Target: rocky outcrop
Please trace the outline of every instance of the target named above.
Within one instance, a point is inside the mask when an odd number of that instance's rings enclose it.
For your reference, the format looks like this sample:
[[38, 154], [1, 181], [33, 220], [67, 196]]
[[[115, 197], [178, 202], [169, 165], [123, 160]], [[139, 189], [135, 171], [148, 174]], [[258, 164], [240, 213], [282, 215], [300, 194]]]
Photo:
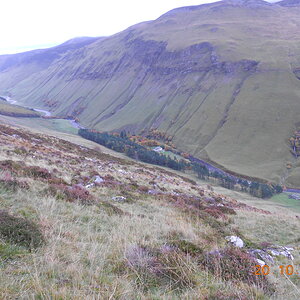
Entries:
[[[253, 257], [254, 257], [259, 265], [264, 265], [269, 263], [273, 263], [275, 262], [274, 258], [278, 256], [283, 256], [291, 260], [295, 260], [291, 252], [295, 249], [291, 247], [279, 246], [273, 245], [275, 246], [271, 246], [261, 249], [248, 249], [247, 252]], [[242, 239], [237, 236], [228, 236], [224, 238], [234, 246], [239, 248], [243, 248], [244, 247], [244, 243]]]

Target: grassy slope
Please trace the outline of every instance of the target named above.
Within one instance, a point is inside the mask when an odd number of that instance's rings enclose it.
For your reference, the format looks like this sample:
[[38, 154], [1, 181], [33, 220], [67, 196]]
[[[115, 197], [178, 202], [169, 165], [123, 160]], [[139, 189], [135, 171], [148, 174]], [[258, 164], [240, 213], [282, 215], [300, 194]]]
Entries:
[[[300, 176], [299, 166], [295, 165], [288, 175], [285, 168], [287, 162], [293, 163], [287, 140], [295, 128], [300, 113], [299, 100], [299, 81], [291, 70], [299, 65], [299, 7], [288, 8], [277, 5], [243, 6], [222, 2], [199, 7], [193, 10], [183, 9], [168, 13], [155, 21], [139, 24], [109, 38], [91, 44], [83, 49], [71, 52], [60, 58], [46, 69], [27, 77], [12, 88], [12, 82], [5, 83], [17, 70], [12, 69], [0, 74], [1, 90], [10, 90], [20, 101], [41, 107], [45, 104], [44, 100], [58, 101], [58, 106], [50, 108], [57, 114], [70, 114], [76, 106], [84, 110], [78, 117], [84, 125], [104, 130], [111, 130], [125, 127], [137, 131], [144, 128], [156, 127], [173, 135], [176, 146], [199, 157], [208, 158], [236, 172], [279, 182], [285, 177], [287, 184], [296, 186]], [[169, 59], [178, 51], [202, 42], [209, 42], [213, 48], [212, 53], [208, 52], [197, 58], [204, 67], [209, 66], [205, 71], [179, 73], [176, 68], [171, 75], [156, 75], [160, 67], [179, 67], [193, 59], [193, 55], [186, 54], [183, 58]], [[228, 71], [212, 70], [209, 61], [214, 54], [218, 61], [228, 63], [248, 59], [260, 62], [254, 74], [243, 71]], [[146, 41], [168, 42], [164, 53], [167, 57], [157, 65], [153, 61], [149, 70], [145, 62], [152, 54], [150, 45], [134, 46], [136, 39]]]
[[[166, 198], [160, 199], [135, 190], [127, 190], [126, 196], [130, 201], [122, 203], [112, 201], [111, 197], [125, 193], [116, 186], [95, 187], [89, 191], [96, 197], [96, 201], [90, 205], [83, 205], [78, 202], [69, 202], [62, 198], [56, 198], [45, 190], [50, 183], [39, 178], [28, 177], [17, 177], [30, 185], [29, 190], [18, 190], [14, 192], [0, 188], [1, 208], [8, 210], [13, 214], [34, 220], [41, 228], [46, 238], [46, 245], [31, 253], [17, 246], [6, 252], [13, 257], [5, 262], [2, 261], [3, 247], [0, 251], [0, 298], [67, 298], [80, 299], [84, 298], [147, 299], [157, 298], [172, 299], [194, 299], [224, 296], [231, 298], [263, 299], [261, 292], [238, 282], [224, 281], [215, 277], [198, 266], [196, 260], [188, 255], [178, 256], [176, 260], [170, 256], [169, 266], [174, 272], [170, 283], [174, 284], [178, 279], [184, 280], [184, 286], [176, 290], [170, 286], [164, 285], [165, 278], [161, 277], [159, 285], [155, 283], [149, 269], [131, 268], [129, 262], [135, 259], [137, 245], [158, 249], [169, 242], [169, 236], [175, 233], [182, 239], [206, 250], [205, 251], [224, 247], [224, 241], [218, 230], [200, 218], [191, 218], [180, 205], [175, 205]], [[194, 186], [172, 173], [165, 173], [160, 169], [154, 168], [109, 156], [67, 143], [44, 134], [40, 135], [18, 130], [15, 133], [1, 127], [0, 133], [1, 137], [0, 160], [8, 160], [21, 161], [27, 165], [37, 165], [48, 169], [52, 173], [68, 182], [85, 177], [96, 171], [102, 176], [111, 175], [123, 185], [134, 183], [138, 186], [148, 186], [151, 178], [159, 181], [159, 186], [168, 193], [174, 190], [191, 195], [199, 195], [197, 190], [203, 188], [206, 196], [215, 197], [216, 193], [223, 195], [227, 201], [233, 201], [231, 196], [236, 197], [251, 206], [236, 207], [237, 216], [230, 216], [234, 223], [226, 227], [229, 232], [238, 227], [245, 236], [255, 242], [274, 242], [285, 245], [299, 246], [299, 242], [294, 240], [299, 234], [298, 222], [294, 213], [265, 201], [215, 187], [215, 193], [207, 190], [201, 181], [198, 186]], [[292, 283], [275, 273], [268, 279], [276, 283], [276, 291], [273, 297], [295, 299], [300, 296]], [[272, 211], [272, 215], [266, 215], [261, 211], [254, 212], [251, 205]], [[292, 276], [291, 280], [298, 286], [297, 276]], [[23, 152], [14, 151], [23, 146]], [[12, 133], [17, 134], [21, 139], [13, 137]], [[279, 262], [288, 265], [288, 260]], [[300, 258], [296, 255], [296, 266]], [[88, 141], [86, 146], [93, 147]], [[29, 152], [34, 148], [34, 153]], [[4, 176], [2, 171], [0, 178]]]

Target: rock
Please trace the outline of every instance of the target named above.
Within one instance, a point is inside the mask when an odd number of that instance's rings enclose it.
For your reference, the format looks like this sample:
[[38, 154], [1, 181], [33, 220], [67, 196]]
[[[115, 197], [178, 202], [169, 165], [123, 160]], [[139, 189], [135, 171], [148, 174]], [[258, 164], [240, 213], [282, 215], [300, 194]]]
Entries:
[[239, 237], [235, 236], [228, 236], [224, 238], [235, 246], [241, 248], [244, 246], [244, 242]]
[[290, 248], [282, 246], [273, 246], [275, 247], [271, 247], [264, 249], [252, 249], [247, 252], [258, 260], [257, 256], [258, 257], [263, 261], [274, 263], [274, 259], [273, 256], [278, 256], [282, 255], [292, 260], [294, 259], [293, 255], [289, 252], [295, 250], [292, 248]]
[[124, 202], [126, 199], [126, 197], [122, 196], [116, 196], [112, 197], [112, 200], [120, 202]]
[[267, 252], [274, 256], [279, 256], [281, 255], [287, 257], [289, 259], [294, 260], [294, 258], [290, 251], [291, 251], [295, 250], [292, 248], [281, 246], [273, 246], [275, 247], [270, 247], [266, 249]]
[[212, 203], [215, 203], [217, 201], [212, 197], [208, 196], [204, 198], [204, 201]]
[[95, 186], [95, 184], [93, 183], [89, 183], [91, 184], [88, 184], [84, 187], [87, 188], [91, 188]]
[[100, 176], [96, 175], [98, 176], [95, 176], [94, 183], [99, 184], [103, 182], [104, 182], [104, 178], [103, 180]]
[[92, 182], [86, 185], [85, 188], [91, 188], [95, 186], [95, 184], [102, 184], [100, 183], [104, 182], [104, 178], [103, 180], [99, 175], [97, 175], [93, 177], [91, 181], [92, 181]]
[[274, 261], [273, 257], [264, 250], [258, 249], [252, 249], [248, 251], [249, 254], [254, 257], [258, 260], [257, 256], [258, 257], [260, 258], [259, 260], [266, 262], [274, 263]]
[[257, 263], [261, 266], [267, 265], [266, 264], [263, 260], [257, 259], [256, 258]]
[[149, 189], [148, 194], [152, 195], [156, 195], [160, 193], [156, 190], [150, 190]]
[[127, 174], [129, 172], [124, 171], [126, 170], [119, 169], [118, 172], [122, 174]]

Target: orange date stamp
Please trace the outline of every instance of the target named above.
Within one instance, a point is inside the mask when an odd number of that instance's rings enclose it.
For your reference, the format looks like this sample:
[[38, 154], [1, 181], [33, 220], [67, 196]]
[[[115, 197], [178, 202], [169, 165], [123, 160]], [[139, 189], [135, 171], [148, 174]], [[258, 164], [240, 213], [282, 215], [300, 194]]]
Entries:
[[253, 273], [254, 275], [261, 276], [266, 276], [273, 273], [271, 272], [275, 269], [278, 271], [280, 275], [289, 275], [287, 276], [295, 275], [299, 275], [300, 273], [295, 268], [293, 265], [280, 265], [276, 268], [277, 267], [271, 267], [267, 265], [260, 266], [262, 265], [256, 265], [254, 266], [255, 270]]

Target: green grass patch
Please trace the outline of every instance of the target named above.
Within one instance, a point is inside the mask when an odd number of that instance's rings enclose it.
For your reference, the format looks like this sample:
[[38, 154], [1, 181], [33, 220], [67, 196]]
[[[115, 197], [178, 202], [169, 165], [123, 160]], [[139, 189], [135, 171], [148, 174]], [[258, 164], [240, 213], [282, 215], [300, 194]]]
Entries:
[[292, 199], [289, 198], [289, 194], [293, 194], [291, 193], [280, 193], [282, 194], [277, 194], [265, 201], [271, 201], [282, 206], [286, 208], [288, 208], [295, 212], [299, 213], [300, 211], [300, 200]]
[[30, 109], [25, 108], [20, 106], [11, 104], [5, 101], [0, 101], [0, 114], [9, 116], [18, 117], [38, 117], [42, 116], [37, 112]]
[[72, 134], [76, 134], [78, 133], [78, 129], [73, 127], [70, 122], [70, 120], [60, 119], [44, 119], [41, 123], [45, 128], [60, 132]]
[[14, 245], [7, 244], [5, 243], [0, 243], [0, 262], [9, 260], [14, 259], [17, 257], [20, 257], [23, 253], [24, 255], [24, 250]]
[[24, 247], [30, 249], [36, 248], [44, 243], [44, 238], [42, 233], [38, 225], [24, 218], [11, 215], [7, 212], [2, 210], [0, 213], [0, 237], [9, 243]]

